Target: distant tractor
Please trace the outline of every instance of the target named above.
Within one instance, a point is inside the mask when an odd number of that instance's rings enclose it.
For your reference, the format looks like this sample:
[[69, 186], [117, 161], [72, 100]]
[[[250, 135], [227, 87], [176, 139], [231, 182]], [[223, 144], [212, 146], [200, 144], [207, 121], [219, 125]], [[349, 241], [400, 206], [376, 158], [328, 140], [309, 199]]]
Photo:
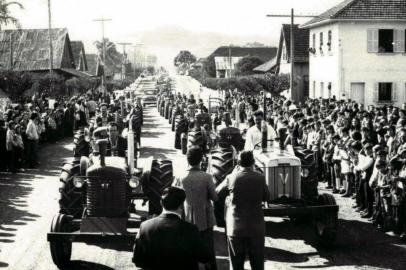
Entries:
[[[134, 148], [134, 135], [132, 124], [134, 119], [131, 119], [127, 139], [128, 148], [126, 157], [106, 156], [107, 151], [110, 143], [108, 139], [107, 129], [103, 127], [95, 130], [92, 137], [93, 153], [88, 157], [83, 155], [78, 166], [65, 165], [61, 177], [61, 186], [59, 190], [61, 194], [59, 213], [53, 218], [50, 232], [46, 235], [50, 245], [51, 256], [54, 263], [61, 269], [69, 266], [73, 242], [82, 242], [92, 244], [117, 242], [121, 245], [131, 246], [135, 238], [135, 233], [134, 229], [139, 228], [140, 222], [151, 216], [160, 214], [162, 210], [160, 203], [160, 196], [165, 188], [171, 185], [173, 180], [173, 170], [171, 161], [160, 161], [151, 159], [143, 169], [135, 169], [136, 159]], [[149, 201], [149, 210], [148, 214], [139, 213], [135, 208], [135, 200]]]

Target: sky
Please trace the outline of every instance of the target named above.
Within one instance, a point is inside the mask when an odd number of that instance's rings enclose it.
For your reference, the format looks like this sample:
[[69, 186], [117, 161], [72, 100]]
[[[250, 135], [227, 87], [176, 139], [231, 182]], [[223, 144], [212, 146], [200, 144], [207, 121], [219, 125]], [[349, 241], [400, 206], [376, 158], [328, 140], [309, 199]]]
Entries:
[[[112, 20], [105, 23], [105, 35], [114, 42], [127, 42], [135, 44], [143, 43], [142, 50], [146, 53], [156, 54], [161, 64], [168, 65], [180, 50], [189, 50], [200, 58], [208, 55], [217, 47], [230, 44], [241, 45], [256, 41], [269, 45], [276, 46], [279, 38], [281, 23], [290, 23], [290, 18], [267, 18], [265, 14], [290, 14], [290, 9], [294, 8], [296, 14], [308, 14], [317, 15], [343, 0], [198, 0], [55, 0], [51, 0], [52, 10], [52, 27], [68, 27], [70, 40], [83, 40], [87, 53], [94, 53], [95, 49], [93, 45], [94, 40], [101, 39], [101, 23], [92, 21], [102, 17]], [[19, 19], [23, 28], [48, 28], [47, 0], [18, 0], [25, 6], [24, 10], [12, 9], [13, 15]], [[297, 19], [297, 23], [302, 23], [310, 19], [306, 18]]]

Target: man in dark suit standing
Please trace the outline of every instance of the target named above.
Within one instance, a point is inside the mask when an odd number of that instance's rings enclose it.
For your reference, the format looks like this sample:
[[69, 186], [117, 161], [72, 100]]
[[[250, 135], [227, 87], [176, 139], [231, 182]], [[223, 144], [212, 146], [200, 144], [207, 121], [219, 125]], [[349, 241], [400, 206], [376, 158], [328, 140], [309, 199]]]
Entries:
[[171, 270], [197, 270], [199, 262], [206, 263], [210, 258], [210, 253], [201, 240], [197, 227], [181, 219], [182, 208], [181, 207], [185, 201], [186, 195], [184, 190], [176, 187], [169, 187], [164, 190], [161, 200], [163, 211], [161, 215], [142, 223], [135, 242], [133, 261], [137, 267], [152, 270], [160, 270], [164, 269]]
[[264, 175], [254, 171], [255, 160], [251, 151], [244, 151], [240, 154], [239, 167], [225, 179], [222, 184], [217, 187], [216, 191], [219, 193], [228, 190], [230, 195], [226, 200], [226, 230], [231, 264], [234, 270], [244, 270], [245, 255], [248, 254], [251, 267], [252, 270], [264, 270], [264, 264], [265, 223], [262, 206], [262, 202], [268, 200], [269, 194]]

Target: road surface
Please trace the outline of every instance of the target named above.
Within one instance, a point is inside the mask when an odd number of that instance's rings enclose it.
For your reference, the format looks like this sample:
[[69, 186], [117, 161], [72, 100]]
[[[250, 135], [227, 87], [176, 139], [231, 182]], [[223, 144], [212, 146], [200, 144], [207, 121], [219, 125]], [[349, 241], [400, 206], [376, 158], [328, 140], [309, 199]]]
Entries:
[[[58, 192], [59, 182], [58, 177], [61, 165], [72, 156], [72, 139], [66, 139], [55, 144], [42, 147], [40, 157], [42, 164], [39, 168], [15, 175], [0, 173], [0, 268], [18, 270], [52, 270], [57, 269], [52, 262], [46, 237], [53, 216], [58, 210]], [[267, 223], [266, 246], [266, 269], [313, 269], [317, 268], [338, 269], [405, 269], [406, 263], [406, 246], [393, 236], [379, 232], [369, 223], [359, 217], [351, 208], [351, 201], [337, 196], [337, 201], [340, 206], [338, 240], [335, 246], [328, 249], [319, 249], [314, 241], [313, 230], [309, 224], [299, 226], [284, 219], [274, 219]], [[186, 168], [185, 158], [179, 151], [174, 149], [174, 134], [170, 130], [170, 125], [157, 112], [156, 108], [148, 107], [145, 111], [145, 121], [141, 143], [142, 153], [140, 165], [150, 156], [160, 159], [170, 159], [174, 161], [175, 175]], [[131, 251], [73, 243], [72, 265], [69, 269], [75, 270], [88, 269], [136, 269], [131, 262]], [[220, 270], [229, 269], [227, 248], [223, 230], [216, 228], [215, 237], [217, 260]], [[248, 263], [246, 268], [250, 269]]]

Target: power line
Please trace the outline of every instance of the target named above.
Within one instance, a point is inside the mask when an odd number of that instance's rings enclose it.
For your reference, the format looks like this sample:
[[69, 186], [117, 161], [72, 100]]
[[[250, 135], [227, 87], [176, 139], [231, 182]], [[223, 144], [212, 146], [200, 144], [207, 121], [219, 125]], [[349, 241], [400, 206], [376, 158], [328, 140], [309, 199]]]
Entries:
[[294, 21], [295, 17], [298, 18], [311, 18], [316, 17], [316, 15], [310, 14], [301, 14], [295, 15], [293, 7], [291, 10], [291, 14], [270, 14], [266, 15], [267, 17], [278, 18], [286, 18], [290, 17], [291, 19], [290, 32], [290, 55], [291, 71], [290, 82], [291, 94], [293, 99], [297, 99], [296, 94], [293, 90], [294, 88], [294, 42], [295, 38], [294, 33]]

